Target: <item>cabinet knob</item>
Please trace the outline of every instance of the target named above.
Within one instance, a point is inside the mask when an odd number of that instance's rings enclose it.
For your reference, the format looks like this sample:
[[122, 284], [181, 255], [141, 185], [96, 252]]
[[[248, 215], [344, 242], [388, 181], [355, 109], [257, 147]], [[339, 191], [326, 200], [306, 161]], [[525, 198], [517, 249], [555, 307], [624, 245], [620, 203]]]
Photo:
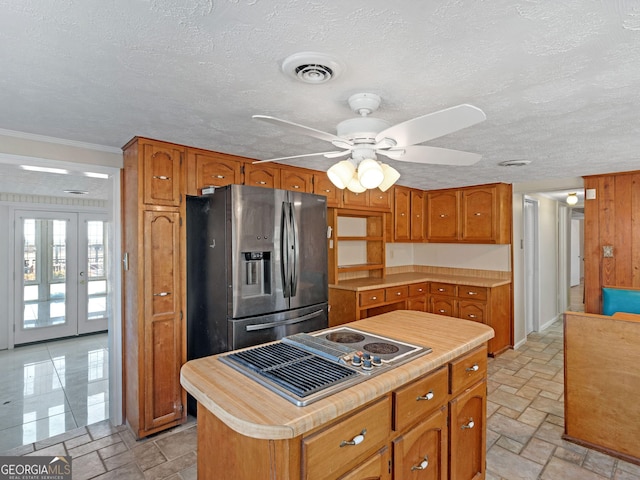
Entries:
[[477, 315], [473, 314], [469, 314], [468, 317], [469, 318], [473, 318], [471, 319], [476, 318], [477, 318]]
[[219, 179], [223, 179], [226, 177], [223, 175], [213, 175], [210, 177]]
[[373, 296], [369, 299], [372, 300], [377, 300], [377, 296]]
[[446, 290], [443, 288], [438, 288], [439, 293], [440, 292], [444, 292]]
[[165, 297], [166, 296], [170, 295], [170, 292], [160, 292], [158, 293], [154, 293], [153, 296]]
[[154, 179], [165, 180], [169, 180], [172, 178], [167, 176], [162, 176], [154, 175], [153, 177]]
[[470, 429], [474, 428], [475, 424], [473, 420], [473, 418], [470, 418], [468, 423], [461, 426], [461, 429]]
[[479, 370], [479, 366], [476, 364], [475, 364], [471, 367], [467, 367], [466, 370], [468, 372], [475, 372]]
[[479, 212], [475, 212], [474, 215], [476, 216], [480, 216], [483, 215]]
[[293, 185], [294, 190], [295, 189], [299, 189], [301, 187], [298, 185]]
[[325, 189], [325, 191], [324, 189], [325, 193], [330, 193], [331, 191], [331, 189]]
[[426, 401], [431, 400], [434, 398], [434, 394], [432, 390], [425, 395], [423, 396], [418, 396], [415, 401], [428, 400]]
[[365, 440], [366, 430], [367, 429], [363, 429], [360, 434], [355, 436], [352, 440], [348, 441], [343, 440], [340, 444], [340, 447], [355, 445], [357, 445], [361, 443]]
[[401, 292], [396, 292], [396, 295], [399, 296], [401, 295]]
[[424, 289], [420, 288], [419, 287], [418, 292], [423, 292], [423, 290]]
[[444, 218], [448, 216], [447, 214], [440, 214], [439, 216], [440, 218]]
[[477, 293], [479, 292], [470, 291], [468, 291], [467, 294], [471, 296], [479, 294]]
[[442, 314], [446, 312], [444, 309], [440, 309], [438, 312]]
[[256, 183], [260, 185], [266, 185], [266, 181], [257, 181]]
[[415, 465], [411, 467], [411, 471], [421, 470], [425, 470], [428, 466], [429, 462], [428, 460], [428, 456], [425, 455], [423, 460], [419, 465]]

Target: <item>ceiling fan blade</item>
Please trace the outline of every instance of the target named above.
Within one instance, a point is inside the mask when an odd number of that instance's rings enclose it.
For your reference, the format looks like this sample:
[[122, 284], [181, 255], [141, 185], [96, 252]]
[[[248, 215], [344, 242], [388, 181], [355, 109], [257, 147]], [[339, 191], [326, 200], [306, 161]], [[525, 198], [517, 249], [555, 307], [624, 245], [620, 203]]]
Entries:
[[342, 138], [327, 132], [320, 131], [313, 128], [298, 124], [289, 121], [276, 118], [271, 116], [259, 115], [253, 115], [252, 118], [273, 124], [293, 133], [302, 134], [317, 138], [325, 141], [334, 142], [339, 142], [341, 145], [347, 143], [351, 144], [351, 143]]
[[340, 156], [343, 154], [349, 153], [349, 151], [340, 152], [334, 151], [330, 151], [328, 152], [320, 152], [281, 157], [263, 160], [257, 160], [252, 162], [252, 164], [264, 163], [285, 160], [300, 158], [316, 156], [321, 156], [323, 155], [329, 158], [335, 158], [329, 155], [335, 155]]
[[398, 150], [379, 150], [375, 153], [400, 161], [416, 163], [461, 166], [468, 166], [476, 163], [483, 157], [479, 154], [430, 146], [408, 146]]
[[452, 133], [485, 120], [486, 116], [482, 110], [469, 104], [462, 104], [415, 118], [392, 126], [379, 133], [376, 137], [376, 143], [381, 142], [386, 138], [394, 140], [397, 148], [417, 144]]

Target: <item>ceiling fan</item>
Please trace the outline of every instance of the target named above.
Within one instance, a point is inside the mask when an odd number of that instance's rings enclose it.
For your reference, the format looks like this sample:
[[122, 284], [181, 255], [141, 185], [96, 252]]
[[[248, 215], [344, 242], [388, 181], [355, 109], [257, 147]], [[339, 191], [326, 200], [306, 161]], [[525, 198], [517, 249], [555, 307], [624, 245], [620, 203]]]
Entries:
[[478, 123], [486, 119], [484, 112], [478, 108], [467, 104], [463, 104], [411, 119], [392, 126], [384, 120], [369, 116], [380, 107], [381, 97], [371, 93], [357, 93], [348, 98], [349, 107], [360, 116], [342, 121], [337, 126], [336, 135], [270, 116], [254, 114], [253, 118], [276, 125], [293, 133], [299, 133], [330, 142], [337, 150], [275, 158], [253, 162], [260, 163], [323, 155], [328, 158], [351, 157], [332, 166], [327, 173], [332, 182], [339, 188], [347, 188], [353, 191], [363, 191], [370, 188], [388, 189], [399, 177], [399, 173], [391, 167], [378, 161], [376, 155], [382, 155], [393, 160], [417, 163], [464, 166], [474, 164], [482, 158], [479, 154], [418, 144], [434, 139]]

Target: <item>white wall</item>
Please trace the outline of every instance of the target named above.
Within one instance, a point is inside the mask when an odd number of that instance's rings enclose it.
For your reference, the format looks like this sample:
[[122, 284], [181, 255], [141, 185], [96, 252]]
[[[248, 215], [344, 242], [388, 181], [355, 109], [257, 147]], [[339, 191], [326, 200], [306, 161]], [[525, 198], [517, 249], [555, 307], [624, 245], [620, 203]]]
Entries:
[[558, 241], [558, 202], [541, 196], [532, 196], [539, 201], [539, 269], [540, 291], [539, 320], [540, 328], [543, 329], [555, 321], [560, 313], [558, 306], [558, 294], [559, 290], [558, 279], [559, 246]]
[[[0, 350], [8, 348], [8, 341], [10, 333], [9, 310], [9, 283], [10, 279], [8, 274], [4, 274], [0, 276]], [[11, 257], [9, 250], [9, 245], [10, 233], [14, 229], [10, 228], [9, 217], [9, 208], [0, 204], [0, 225], [3, 225], [5, 234], [0, 235], [0, 272], [12, 272], [9, 268], [9, 260]]]
[[514, 347], [518, 347], [526, 341], [526, 325], [524, 293], [525, 282], [524, 267], [524, 251], [523, 247], [524, 239], [524, 226], [523, 219], [524, 195], [514, 192], [512, 201], [513, 207], [513, 217], [512, 221], [513, 237], [513, 294], [514, 298], [513, 313]]

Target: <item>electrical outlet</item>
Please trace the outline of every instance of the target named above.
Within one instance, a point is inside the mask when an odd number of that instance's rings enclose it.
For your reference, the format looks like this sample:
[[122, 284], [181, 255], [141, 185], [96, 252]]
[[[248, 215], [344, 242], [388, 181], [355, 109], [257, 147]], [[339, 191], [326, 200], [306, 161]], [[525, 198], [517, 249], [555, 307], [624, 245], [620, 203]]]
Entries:
[[614, 257], [613, 252], [613, 246], [603, 246], [603, 258], [612, 258]]

